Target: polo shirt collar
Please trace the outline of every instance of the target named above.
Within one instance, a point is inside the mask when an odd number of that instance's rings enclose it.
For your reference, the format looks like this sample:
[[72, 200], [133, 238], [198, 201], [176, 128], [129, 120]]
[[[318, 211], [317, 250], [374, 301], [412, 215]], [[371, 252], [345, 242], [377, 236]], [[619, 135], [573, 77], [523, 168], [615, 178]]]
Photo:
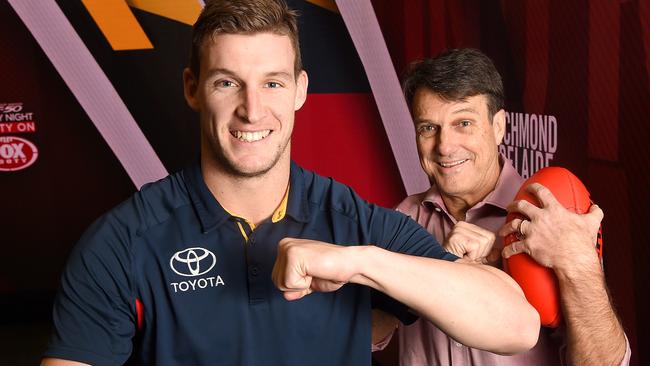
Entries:
[[204, 233], [208, 232], [219, 226], [229, 218], [230, 214], [223, 208], [210, 191], [205, 182], [201, 171], [200, 160], [197, 161], [183, 170], [183, 176], [186, 181], [190, 198], [200, 222]]
[[[513, 201], [515, 196], [523, 182], [523, 178], [517, 172], [510, 161], [501, 153], [499, 158], [502, 168], [494, 190], [487, 195], [483, 200], [469, 210], [482, 206], [486, 203], [500, 208], [506, 210], [507, 206]], [[438, 190], [437, 186], [433, 185], [425, 194], [422, 204], [437, 207], [449, 214], [441, 195]]]
[[[203, 232], [211, 231], [229, 219], [231, 216], [220, 204], [214, 197], [204, 181], [200, 166], [200, 161], [197, 161], [183, 170], [183, 176], [186, 182], [190, 198], [202, 227]], [[286, 214], [290, 216], [297, 221], [302, 222], [309, 222], [310, 213], [305, 185], [304, 170], [292, 161], [290, 171], [290, 180], [288, 200], [286, 204]]]
[[290, 216], [296, 221], [304, 223], [309, 222], [311, 214], [307, 193], [306, 180], [307, 182], [306, 172], [293, 161], [291, 161], [290, 174], [290, 185], [288, 201], [286, 210], [286, 214]]

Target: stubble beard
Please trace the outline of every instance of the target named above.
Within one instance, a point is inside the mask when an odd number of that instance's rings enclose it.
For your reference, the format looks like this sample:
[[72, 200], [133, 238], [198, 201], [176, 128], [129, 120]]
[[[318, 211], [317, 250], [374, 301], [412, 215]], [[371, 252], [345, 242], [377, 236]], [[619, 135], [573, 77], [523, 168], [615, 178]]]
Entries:
[[258, 178], [265, 175], [275, 167], [286, 152], [289, 145], [289, 140], [284, 144], [279, 146], [274, 152], [272, 158], [267, 165], [253, 171], [247, 171], [243, 169], [243, 167], [238, 166], [236, 162], [226, 157], [217, 141], [212, 140], [210, 143], [211, 154], [215, 159], [217, 163], [223, 170], [227, 174], [235, 178], [242, 179]]

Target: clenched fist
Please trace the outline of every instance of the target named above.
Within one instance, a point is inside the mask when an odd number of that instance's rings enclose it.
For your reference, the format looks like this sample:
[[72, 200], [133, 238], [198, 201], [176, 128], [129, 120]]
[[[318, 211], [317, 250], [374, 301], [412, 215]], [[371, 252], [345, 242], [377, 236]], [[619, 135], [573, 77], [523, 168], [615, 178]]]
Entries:
[[283, 238], [278, 245], [278, 252], [272, 275], [272, 279], [277, 288], [284, 292], [284, 297], [288, 300], [296, 300], [315, 291], [328, 292], [337, 290], [351, 279], [355, 274], [355, 261], [350, 258], [353, 248], [325, 243], [313, 240], [289, 238]]
[[496, 237], [494, 233], [473, 224], [459, 220], [445, 239], [443, 245], [446, 250], [468, 261], [496, 266], [500, 258], [500, 251], [493, 247]]

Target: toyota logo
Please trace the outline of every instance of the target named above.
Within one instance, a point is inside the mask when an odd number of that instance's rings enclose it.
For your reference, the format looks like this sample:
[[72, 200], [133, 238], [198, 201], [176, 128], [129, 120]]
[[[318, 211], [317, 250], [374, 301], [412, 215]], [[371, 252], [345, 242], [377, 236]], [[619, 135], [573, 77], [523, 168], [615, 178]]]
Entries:
[[170, 266], [176, 274], [189, 277], [198, 276], [206, 273], [214, 267], [216, 263], [216, 257], [212, 252], [206, 249], [198, 247], [193, 247], [177, 252], [171, 257]]

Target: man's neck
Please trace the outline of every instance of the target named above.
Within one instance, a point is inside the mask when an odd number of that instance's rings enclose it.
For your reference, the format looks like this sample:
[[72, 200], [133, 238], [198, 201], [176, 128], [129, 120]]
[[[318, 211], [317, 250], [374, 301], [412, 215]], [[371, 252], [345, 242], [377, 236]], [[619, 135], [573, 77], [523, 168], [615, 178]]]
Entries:
[[441, 195], [448, 212], [458, 221], [465, 221], [467, 211], [472, 207], [479, 202], [470, 201], [463, 197], [450, 196], [446, 195]]
[[264, 174], [256, 177], [245, 177], [237, 176], [224, 170], [218, 163], [205, 159], [201, 159], [201, 168], [205, 182], [211, 192], [222, 207], [231, 214], [244, 218], [256, 226], [271, 216], [283, 199], [289, 184], [290, 166], [290, 159], [280, 159], [274, 167]]

